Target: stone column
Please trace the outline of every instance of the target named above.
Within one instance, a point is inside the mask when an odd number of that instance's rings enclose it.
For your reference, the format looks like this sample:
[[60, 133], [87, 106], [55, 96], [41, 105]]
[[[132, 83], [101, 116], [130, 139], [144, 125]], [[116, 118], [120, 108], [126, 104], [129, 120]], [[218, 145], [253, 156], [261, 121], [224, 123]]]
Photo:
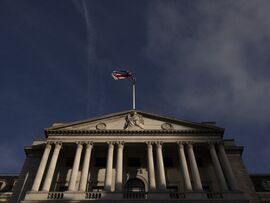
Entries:
[[42, 157], [41, 161], [39, 165], [39, 167], [37, 171], [35, 179], [32, 187], [32, 191], [38, 191], [41, 183], [42, 177], [43, 177], [47, 162], [50, 152], [51, 148], [51, 144], [47, 143]]
[[84, 159], [83, 166], [82, 170], [80, 183], [79, 190], [82, 191], [86, 191], [87, 179], [88, 181], [89, 167], [90, 162], [92, 147], [93, 149], [93, 144], [91, 143], [87, 143], [86, 145], [86, 149]]
[[210, 154], [214, 167], [217, 177], [218, 180], [222, 191], [224, 191], [228, 190], [228, 189], [225, 178], [224, 177], [222, 169], [220, 165], [220, 163], [218, 159], [218, 157], [216, 153], [215, 147], [213, 143], [210, 143], [209, 146]]
[[56, 143], [55, 146], [54, 150], [50, 163], [47, 173], [44, 184], [43, 185], [42, 191], [49, 191], [50, 189], [51, 184], [54, 173], [56, 166], [59, 154], [61, 147], [61, 143]]
[[196, 161], [193, 149], [193, 145], [192, 144], [188, 144], [187, 146], [188, 154], [192, 176], [194, 184], [194, 190], [197, 191], [203, 191], [201, 180], [199, 173], [198, 167]]
[[77, 143], [77, 147], [72, 169], [71, 178], [69, 184], [68, 191], [75, 191], [75, 189], [78, 173], [80, 162], [82, 150], [83, 147], [81, 143]]
[[184, 148], [183, 144], [180, 142], [179, 141], [178, 146], [179, 157], [181, 168], [183, 173], [185, 188], [188, 191], [192, 191], [192, 187], [189, 173], [186, 159], [185, 155]]
[[238, 186], [234, 175], [229, 161], [226, 154], [224, 147], [224, 145], [223, 144], [219, 144], [218, 147], [220, 158], [220, 159], [222, 166], [223, 169], [226, 177], [229, 183], [230, 188], [233, 190], [238, 190]]
[[156, 188], [155, 174], [154, 165], [153, 154], [152, 143], [150, 142], [147, 143], [147, 147], [148, 163], [148, 169], [149, 185], [149, 190], [152, 192], [156, 190]]
[[104, 190], [107, 191], [111, 192], [112, 190], [112, 177], [113, 161], [113, 156], [114, 146], [112, 142], [109, 142], [108, 145], [108, 150], [107, 163], [106, 170], [105, 183]]
[[116, 172], [116, 190], [117, 192], [121, 192], [122, 191], [122, 187], [123, 171], [123, 149], [124, 145], [123, 142], [119, 142], [121, 143], [118, 143], [117, 153], [117, 157]]
[[159, 176], [159, 189], [164, 190], [166, 190], [166, 182], [164, 166], [163, 160], [162, 149], [162, 143], [160, 142], [159, 141], [156, 145], [156, 150], [157, 160], [157, 164]]

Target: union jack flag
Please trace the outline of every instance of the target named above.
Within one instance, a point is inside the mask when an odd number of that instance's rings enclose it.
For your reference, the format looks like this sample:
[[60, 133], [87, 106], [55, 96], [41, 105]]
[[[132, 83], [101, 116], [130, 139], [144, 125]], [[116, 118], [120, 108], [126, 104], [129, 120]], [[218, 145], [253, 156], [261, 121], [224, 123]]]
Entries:
[[134, 82], [135, 82], [135, 78], [131, 72], [122, 70], [116, 70], [118, 71], [113, 71], [112, 73], [112, 77], [116, 80], [126, 79], [130, 79]]

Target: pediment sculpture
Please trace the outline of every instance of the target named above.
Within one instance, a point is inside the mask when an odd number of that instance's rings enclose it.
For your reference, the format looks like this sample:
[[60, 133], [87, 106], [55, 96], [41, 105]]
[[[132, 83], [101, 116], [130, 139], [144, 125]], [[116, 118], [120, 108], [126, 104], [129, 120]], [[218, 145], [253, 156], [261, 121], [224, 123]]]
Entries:
[[125, 120], [126, 120], [125, 124], [124, 129], [130, 129], [134, 127], [140, 127], [138, 128], [143, 129], [144, 123], [144, 121], [142, 115], [141, 115], [136, 112], [132, 112], [134, 113], [130, 113], [126, 116]]

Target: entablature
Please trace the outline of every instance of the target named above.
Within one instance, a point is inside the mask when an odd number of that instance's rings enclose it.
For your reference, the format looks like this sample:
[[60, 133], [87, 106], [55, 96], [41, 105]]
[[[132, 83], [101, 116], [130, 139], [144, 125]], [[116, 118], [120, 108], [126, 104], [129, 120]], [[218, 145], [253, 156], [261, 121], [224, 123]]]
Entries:
[[214, 130], [216, 131], [210, 130], [45, 130], [45, 133], [46, 137], [53, 136], [84, 136], [105, 135], [110, 135], [123, 136], [123, 135], [127, 136], [131, 135], [144, 136], [150, 135], [153, 136], [160, 135], [164, 136], [177, 135], [181, 136], [182, 135], [194, 135], [207, 136], [211, 135], [216, 136], [223, 136], [224, 131], [222, 130]]

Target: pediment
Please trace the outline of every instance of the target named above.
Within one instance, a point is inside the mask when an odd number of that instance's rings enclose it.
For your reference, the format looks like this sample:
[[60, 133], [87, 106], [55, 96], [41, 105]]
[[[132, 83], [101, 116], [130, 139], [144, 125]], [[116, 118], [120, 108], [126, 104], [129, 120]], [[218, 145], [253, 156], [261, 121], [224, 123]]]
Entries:
[[200, 131], [204, 130], [211, 131], [211, 130], [216, 131], [223, 131], [223, 129], [218, 127], [209, 125], [171, 118], [154, 114], [147, 113], [140, 111], [136, 110], [129, 110], [131, 111], [126, 111], [108, 115], [96, 118], [68, 123], [56, 124], [51, 127], [45, 130], [66, 130], [70, 131], [75, 130], [86, 131], [91, 130], [125, 130], [129, 131], [136, 130], [134, 131], [143, 130], [156, 130], [165, 131], [163, 130], [172, 131]]

